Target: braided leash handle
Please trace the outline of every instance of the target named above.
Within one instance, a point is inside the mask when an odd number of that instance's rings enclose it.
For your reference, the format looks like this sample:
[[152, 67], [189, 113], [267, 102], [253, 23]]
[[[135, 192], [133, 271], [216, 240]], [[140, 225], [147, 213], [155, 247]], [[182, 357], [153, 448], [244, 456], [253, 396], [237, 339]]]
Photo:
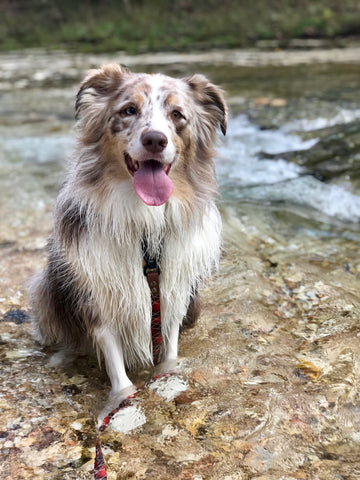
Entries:
[[100, 437], [98, 437], [96, 448], [94, 466], [94, 479], [97, 480], [107, 480], [107, 477], [106, 468], [102, 452], [102, 449]]

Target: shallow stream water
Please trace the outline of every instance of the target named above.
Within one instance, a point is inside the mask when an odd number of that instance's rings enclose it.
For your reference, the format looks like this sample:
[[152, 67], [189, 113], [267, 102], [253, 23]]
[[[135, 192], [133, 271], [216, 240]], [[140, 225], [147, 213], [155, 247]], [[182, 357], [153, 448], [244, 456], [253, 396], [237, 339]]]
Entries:
[[[217, 171], [222, 198], [220, 204], [224, 225], [224, 250], [220, 271], [203, 294], [204, 312], [196, 327], [181, 336], [180, 361], [189, 381], [188, 391], [172, 401], [160, 400], [153, 392], [144, 392], [140, 400], [148, 422], [128, 434], [111, 433], [104, 440], [109, 479], [304, 479], [360, 479], [360, 393], [359, 389], [360, 333], [360, 261], [359, 257], [360, 183], [360, 63], [344, 54], [346, 63], [309, 52], [295, 53], [279, 63], [254, 55], [248, 62], [226, 55], [185, 57], [169, 63], [159, 62], [159, 56], [110, 60], [130, 63], [135, 70], [162, 71], [179, 77], [200, 71], [225, 88], [230, 109], [229, 132], [218, 148]], [[64, 177], [64, 168], [73, 146], [73, 107], [76, 88], [86, 69], [104, 63], [109, 58], [69, 55], [61, 53], [32, 52], [1, 56], [0, 81], [0, 314], [5, 314], [11, 308], [27, 308], [24, 283], [29, 274], [44, 263], [44, 246], [51, 227], [51, 206]], [[17, 324], [8, 316], [0, 323], [2, 368], [0, 436], [2, 478], [91, 479], [96, 438], [95, 415], [109, 388], [106, 376], [93, 361], [82, 359], [75, 365], [60, 371], [47, 367], [47, 356], [32, 340], [28, 323]]]

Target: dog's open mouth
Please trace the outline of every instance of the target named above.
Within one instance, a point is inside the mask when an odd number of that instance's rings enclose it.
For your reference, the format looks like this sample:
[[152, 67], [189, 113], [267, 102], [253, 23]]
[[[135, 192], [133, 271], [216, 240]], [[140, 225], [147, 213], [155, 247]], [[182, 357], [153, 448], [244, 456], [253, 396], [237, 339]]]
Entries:
[[140, 162], [132, 159], [130, 155], [126, 153], [125, 156], [125, 161], [128, 171], [134, 178], [134, 190], [144, 203], [151, 206], [159, 206], [166, 202], [170, 196], [173, 190], [173, 184], [168, 175], [170, 171], [171, 165], [162, 163], [159, 161], [151, 159]]

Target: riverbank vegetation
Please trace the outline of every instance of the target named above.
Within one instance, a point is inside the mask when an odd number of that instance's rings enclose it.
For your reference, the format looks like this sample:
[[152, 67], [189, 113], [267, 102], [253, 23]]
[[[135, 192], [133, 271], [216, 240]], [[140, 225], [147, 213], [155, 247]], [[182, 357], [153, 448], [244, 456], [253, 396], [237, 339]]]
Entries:
[[304, 0], [300, 2], [292, 0], [198, 0], [80, 0], [14, 0], [0, 2], [0, 50], [43, 47], [98, 52], [121, 50], [131, 53], [159, 50], [177, 50], [258, 46], [270, 41], [270, 45], [286, 47], [292, 39], [330, 39], [338, 41], [347, 36], [360, 36], [360, 3], [356, 0]]

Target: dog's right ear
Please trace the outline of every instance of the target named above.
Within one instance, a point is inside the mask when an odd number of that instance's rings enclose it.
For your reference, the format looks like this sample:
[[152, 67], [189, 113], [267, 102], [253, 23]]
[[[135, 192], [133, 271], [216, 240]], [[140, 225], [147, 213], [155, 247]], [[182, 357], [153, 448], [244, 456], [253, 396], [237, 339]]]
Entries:
[[89, 127], [88, 121], [98, 119], [103, 117], [104, 108], [111, 97], [120, 87], [124, 76], [131, 74], [125, 67], [115, 64], [104, 65], [101, 69], [95, 70], [90, 70], [81, 85], [76, 98], [75, 109], [75, 119], [80, 120], [85, 123], [85, 127]]
[[122, 82], [124, 76], [130, 73], [126, 67], [116, 64], [108, 64], [99, 69], [90, 70], [81, 85], [76, 98], [75, 109], [75, 118], [78, 119], [81, 115], [82, 109], [86, 109], [86, 107], [101, 99], [107, 101], [111, 95], [113, 93], [118, 89]]

